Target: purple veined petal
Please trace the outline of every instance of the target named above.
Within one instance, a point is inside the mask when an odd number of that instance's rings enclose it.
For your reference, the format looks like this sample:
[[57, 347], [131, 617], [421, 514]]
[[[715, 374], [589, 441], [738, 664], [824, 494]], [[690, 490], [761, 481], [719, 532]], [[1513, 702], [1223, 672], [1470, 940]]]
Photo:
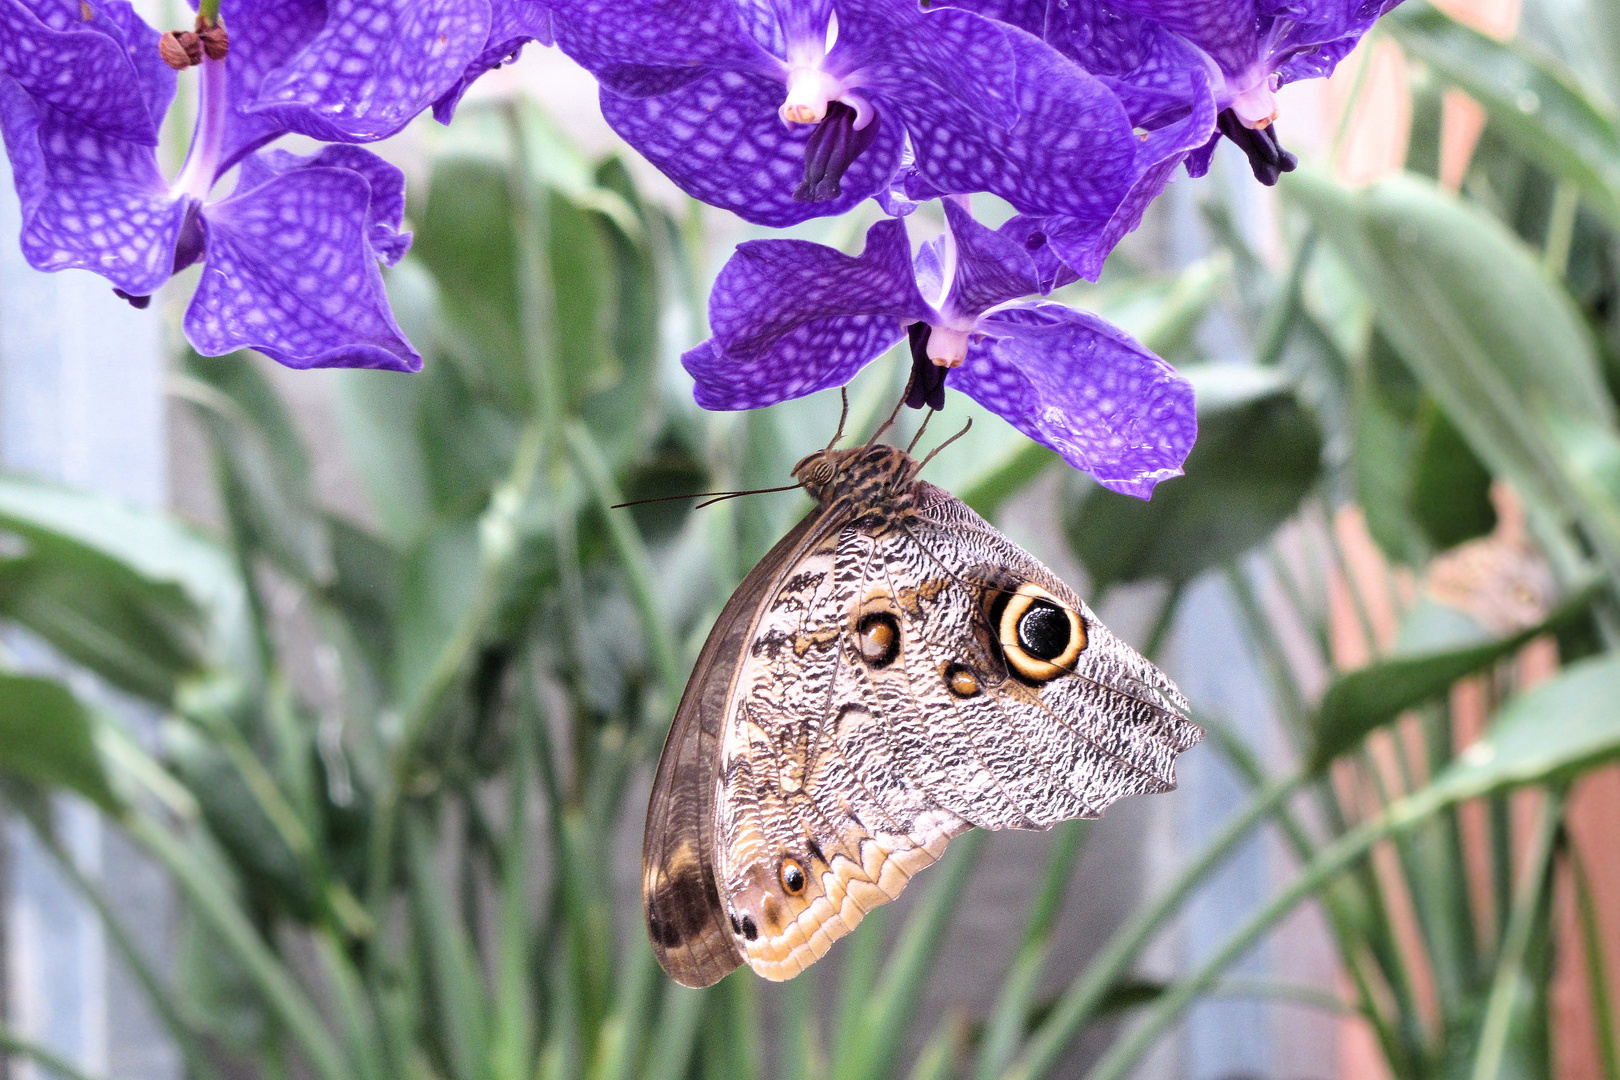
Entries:
[[815, 320], [849, 316], [884, 316], [896, 320], [937, 321], [938, 317], [918, 292], [912, 269], [911, 251], [903, 222], [887, 218], [868, 229], [865, 249], [855, 258], [826, 246], [802, 240], [774, 239], [743, 242], [719, 273], [709, 298], [709, 323], [718, 348], [730, 357], [747, 361], [771, 355], [777, 341], [800, 325]]
[[550, 6], [538, 0], [491, 0], [491, 28], [483, 51], [471, 60], [459, 79], [433, 103], [434, 118], [445, 125], [449, 123], [462, 96], [475, 80], [490, 70], [516, 60], [525, 45], [534, 42], [549, 46], [555, 42]]
[[1208, 61], [1202, 52], [1153, 21], [1122, 10], [1105, 0], [1071, 0], [1065, 5], [1052, 7], [1045, 39], [1059, 51], [1099, 77], [1119, 97], [1135, 127], [1152, 130], [1182, 115], [1208, 82]]
[[392, 135], [451, 88], [485, 47], [490, 33], [490, 0], [330, 0], [322, 30], [277, 67], [265, 73], [254, 97], [242, 105], [247, 113], [268, 113], [287, 130], [330, 142], [369, 142]]
[[141, 18], [127, 0], [99, 0], [92, 9], [95, 19], [105, 19], [119, 34], [125, 51], [135, 72], [148, 113], [155, 125], [160, 125], [174, 98], [178, 84], [177, 73], [164, 62], [157, 46], [161, 35]]
[[1280, 84], [1331, 75], [1338, 62], [1354, 48], [1376, 20], [1398, 5], [1399, 0], [1293, 0], [1269, 12], [1278, 20], [1287, 20], [1287, 30], [1273, 48], [1271, 62]]
[[1022, 247], [1030, 256], [1036, 267], [1037, 288], [1029, 291], [1047, 295], [1055, 289], [1079, 281], [1079, 275], [1059, 257], [1050, 243], [1047, 233], [1050, 223], [1048, 219], [1016, 214], [997, 230], [1003, 237]]
[[[970, 12], [946, 8], [925, 13], [891, 0], [839, 0], [840, 22], [839, 43], [828, 57], [828, 66], [839, 74], [856, 69], [860, 89], [876, 98], [901, 98], [907, 102], [910, 112], [940, 117], [961, 116], [965, 123], [991, 123], [1008, 130], [1018, 121], [1020, 103], [1017, 89], [1020, 64], [1006, 27]], [[881, 22], [871, 9], [907, 10], [912, 17], [880, 35]], [[863, 23], [871, 25], [862, 37]]]
[[915, 154], [917, 183], [908, 184], [908, 194], [992, 192], [1009, 201], [1020, 214], [1063, 214], [1092, 219], [1110, 216], [1134, 178], [1137, 139], [1117, 98], [1092, 76], [1041, 41], [1011, 26], [1002, 29], [1018, 58], [1019, 121], [1008, 130], [903, 94], [888, 97], [902, 112]]
[[783, 94], [781, 82], [735, 71], [715, 70], [686, 87], [656, 98], [630, 99], [602, 90], [601, 111], [611, 126], [656, 167], [694, 198], [733, 211], [750, 222], [780, 228], [815, 217], [837, 215], [887, 187], [900, 159], [904, 135], [899, 125], [880, 113], [872, 122], [879, 126], [874, 140], [842, 177], [840, 197], [823, 202], [798, 202], [792, 196], [805, 174], [805, 150], [812, 128], [802, 125], [789, 128], [777, 117]]
[[37, 104], [17, 82], [0, 78], [0, 122], [22, 210], [21, 247], [30, 264], [41, 271], [84, 268], [101, 275], [132, 297], [149, 295], [171, 276], [177, 240], [186, 215], [186, 204], [171, 197], [157, 167], [154, 148], [86, 128], [73, 118]]
[[371, 196], [366, 215], [368, 240], [383, 265], [393, 266], [409, 250], [413, 234], [401, 231], [406, 206], [404, 173], [396, 166], [360, 147], [337, 145], [326, 147], [314, 155], [305, 157], [280, 149], [261, 151], [242, 160], [236, 189], [245, 194], [279, 176], [303, 169], [320, 168], [342, 168], [360, 174], [370, 186]]
[[594, 73], [602, 89], [623, 97], [636, 98], [658, 97], [678, 90], [708, 75], [712, 69], [705, 66], [684, 66], [676, 67], [640, 64], [612, 64]]
[[709, 410], [734, 410], [760, 408], [848, 382], [862, 367], [889, 349], [905, 335], [900, 320], [888, 315], [856, 315], [813, 319], [774, 339], [772, 351], [749, 359], [740, 359], [723, 353], [712, 338], [682, 355], [682, 364], [695, 380], [694, 397], [697, 405]]
[[282, 174], [255, 188], [204, 208], [208, 248], [201, 278], [184, 319], [184, 331], [195, 349], [208, 356], [250, 347], [289, 367], [363, 367], [416, 371], [422, 359], [405, 338], [391, 312], [374, 252], [367, 238], [367, 216], [373, 193], [365, 178], [350, 169], [306, 168]]
[[[18, 0], [0, 0], [0, 78], [8, 77], [40, 103], [81, 126], [134, 144], [156, 145], [160, 115], [151, 114], [147, 89], [126, 48], [124, 26], [91, 8], [92, 17], [58, 30], [39, 19], [32, 7], [40, 8], [55, 22], [62, 22], [60, 11], [53, 5], [30, 5]], [[148, 28], [154, 53], [157, 35]]]
[[1260, 62], [1259, 14], [1254, 0], [1112, 0], [1122, 9], [1152, 20], [1184, 38], [1205, 52], [1227, 73], [1245, 72]]
[[975, 318], [993, 306], [1040, 292], [1041, 280], [1037, 266], [1029, 251], [1020, 243], [977, 222], [969, 211], [950, 198], [944, 201], [945, 216], [956, 247], [954, 273], [941, 311], [947, 320], [957, 317]]
[[1046, 38], [1049, 0], [949, 0], [950, 7], [971, 12], [992, 20], [1017, 27], [1037, 37]]
[[252, 111], [263, 83], [318, 36], [327, 22], [326, 0], [222, 0], [221, 13], [230, 34], [231, 46], [226, 62], [227, 92], [229, 109], [220, 169], [221, 174], [246, 155], [290, 130], [283, 116], [274, 111]]
[[1197, 435], [1194, 395], [1189, 383], [1130, 336], [1093, 315], [1053, 304], [1045, 303], [995, 313], [981, 321], [988, 337], [971, 347], [966, 363], [949, 375], [949, 385], [965, 393], [1112, 490], [1142, 498], [1149, 497], [1156, 483], [1181, 474], [1181, 467]]
[[1221, 137], [1217, 131], [1207, 142], [1190, 152], [1185, 160], [1185, 166], [1189, 177], [1197, 178], [1207, 174], [1215, 149], [1218, 147]]
[[733, 0], [556, 0], [553, 6], [556, 43], [570, 57], [595, 75], [621, 65], [660, 67], [723, 67], [765, 73], [779, 68], [776, 61], [756, 37], [756, 28], [745, 22], [745, 16], [774, 25], [774, 14], [760, 5], [745, 5]]
[[1137, 140], [1135, 171], [1127, 191], [1108, 216], [1089, 219], [1074, 217], [1050, 219], [1045, 230], [1054, 254], [1082, 278], [1095, 281], [1108, 254], [1125, 235], [1137, 227], [1146, 208], [1170, 181], [1177, 166], [1208, 142], [1216, 122], [1215, 99], [1206, 80], [1190, 111], [1178, 122], [1156, 129]]

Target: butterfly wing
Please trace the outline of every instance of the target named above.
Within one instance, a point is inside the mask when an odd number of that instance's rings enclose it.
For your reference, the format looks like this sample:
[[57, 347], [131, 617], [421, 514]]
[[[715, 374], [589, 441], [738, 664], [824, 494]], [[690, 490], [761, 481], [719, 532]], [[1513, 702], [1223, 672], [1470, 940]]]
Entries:
[[893, 518], [864, 514], [804, 547], [761, 612], [738, 670], [730, 713], [724, 720], [716, 801], [717, 886], [735, 951], [765, 978], [788, 979], [819, 957], [869, 910], [898, 896], [911, 876], [938, 858], [950, 838], [970, 827], [1043, 828], [1068, 817], [1094, 817], [1118, 797], [1174, 787], [1174, 757], [1201, 737], [1175, 687], [1155, 667], [1109, 633], [1057, 577], [947, 492], [918, 483], [916, 512]]
[[742, 962], [719, 895], [715, 872], [715, 802], [721, 731], [738, 666], [752, 637], [763, 600], [780, 584], [781, 575], [826, 516], [816, 509], [771, 549], [746, 577], [721, 612], [700, 653], [671, 726], [654, 779], [644, 831], [642, 863], [642, 899], [649, 936], [660, 964], [677, 982], [694, 987], [711, 985]]

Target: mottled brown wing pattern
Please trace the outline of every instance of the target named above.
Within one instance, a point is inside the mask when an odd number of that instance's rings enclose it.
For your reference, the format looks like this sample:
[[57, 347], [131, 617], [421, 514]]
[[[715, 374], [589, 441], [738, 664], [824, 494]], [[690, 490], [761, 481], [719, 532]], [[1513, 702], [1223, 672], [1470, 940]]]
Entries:
[[752, 635], [760, 606], [776, 586], [781, 569], [792, 562], [825, 515], [816, 510], [776, 545], [747, 576], [722, 611], [698, 659], [677, 711], [656, 773], [646, 818], [642, 863], [642, 893], [645, 919], [655, 954], [666, 971], [685, 986], [704, 986], [715, 982], [742, 962], [721, 901], [716, 876], [715, 807], [722, 727], [731, 698], [737, 666]]
[[[1111, 634], [1057, 577], [944, 491], [919, 483], [915, 509], [897, 516], [863, 515], [804, 554], [767, 605], [737, 676], [733, 709], [725, 723], [717, 796], [717, 877], [735, 942], [752, 968], [769, 979], [790, 978], [819, 957], [872, 907], [895, 898], [913, 874], [939, 857], [948, 839], [969, 827], [1042, 828], [1071, 817], [1095, 816], [1120, 797], [1174, 786], [1173, 758], [1201, 736], [1170, 680]], [[1061, 671], [1024, 656], [1022, 663], [1045, 677], [1029, 678], [1007, 662], [1016, 651], [995, 629], [1008, 597], [1029, 586], [1042, 600], [1072, 613], [1085, 645]]]
[[917, 464], [897, 448], [879, 446], [811, 455], [794, 472], [821, 505], [746, 578], [711, 632], [682, 701], [655, 782], [644, 847], [643, 892], [649, 931], [664, 969], [686, 985], [708, 985], [744, 961], [765, 978], [788, 979], [819, 957], [874, 907], [897, 897], [912, 875], [939, 858], [950, 838], [971, 827], [1040, 829], [1072, 817], [1095, 817], [1119, 797], [1173, 788], [1175, 757], [1202, 737], [1174, 685], [1149, 662], [1112, 635], [1056, 576], [942, 489], [912, 480]]
[[968, 824], [932, 803], [894, 753], [884, 718], [898, 707], [876, 692], [853, 643], [854, 614], [875, 578], [872, 538], [859, 528], [847, 527], [793, 569], [762, 620], [739, 676], [737, 704], [724, 738], [718, 824], [721, 887], [738, 945], [755, 971], [771, 979], [791, 978], [852, 929], [869, 909], [896, 897], [913, 874], [939, 857], [949, 839]]

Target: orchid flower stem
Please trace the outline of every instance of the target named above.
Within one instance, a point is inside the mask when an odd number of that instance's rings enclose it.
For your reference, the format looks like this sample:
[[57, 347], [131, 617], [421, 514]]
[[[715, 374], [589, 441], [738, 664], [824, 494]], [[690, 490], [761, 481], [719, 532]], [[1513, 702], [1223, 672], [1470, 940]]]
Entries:
[[198, 13], [207, 25], [213, 25], [217, 23], [219, 16], [220, 0], [199, 0]]

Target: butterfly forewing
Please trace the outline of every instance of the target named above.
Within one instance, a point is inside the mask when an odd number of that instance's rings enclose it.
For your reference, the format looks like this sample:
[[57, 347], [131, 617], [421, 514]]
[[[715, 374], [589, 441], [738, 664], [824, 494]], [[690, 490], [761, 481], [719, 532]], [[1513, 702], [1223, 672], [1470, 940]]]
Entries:
[[766, 978], [788, 979], [818, 958], [873, 907], [897, 897], [912, 875], [941, 856], [949, 838], [973, 826], [1042, 829], [1067, 818], [1096, 816], [1120, 797], [1174, 787], [1174, 758], [1202, 737], [1174, 685], [1154, 666], [1114, 636], [1061, 580], [946, 491], [912, 480], [916, 463], [892, 447], [830, 453], [842, 471], [814, 491], [822, 505], [752, 571], [717, 621], [687, 688], [657, 773], [644, 848], [644, 903], [655, 950], [669, 974], [687, 985], [708, 985], [744, 961]]

